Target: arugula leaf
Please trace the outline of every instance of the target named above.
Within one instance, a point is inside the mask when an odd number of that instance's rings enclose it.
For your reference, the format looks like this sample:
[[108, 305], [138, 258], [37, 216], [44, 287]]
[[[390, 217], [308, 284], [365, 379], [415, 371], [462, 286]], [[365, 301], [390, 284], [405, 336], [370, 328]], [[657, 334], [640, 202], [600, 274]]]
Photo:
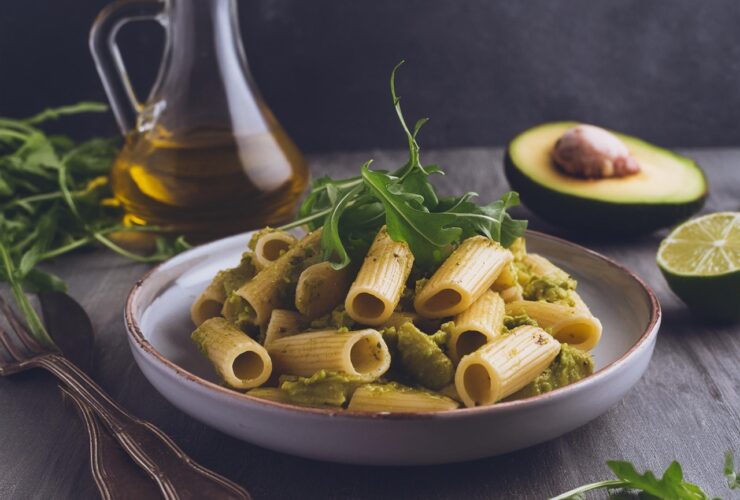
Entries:
[[337, 269], [346, 266], [355, 258], [363, 254], [384, 222], [392, 239], [408, 243], [414, 255], [416, 267], [428, 272], [440, 263], [462, 239], [480, 234], [508, 246], [525, 231], [527, 222], [511, 218], [507, 210], [519, 202], [517, 193], [509, 193], [488, 205], [478, 206], [470, 200], [476, 195], [471, 192], [459, 197], [440, 198], [429, 178], [432, 174], [445, 175], [438, 165], [422, 166], [417, 136], [428, 119], [422, 117], [411, 130], [406, 123], [395, 88], [395, 75], [402, 61], [391, 72], [390, 87], [393, 106], [408, 143], [409, 157], [406, 163], [392, 173], [381, 170], [369, 170], [369, 162], [362, 167], [360, 176], [341, 180], [322, 177], [313, 182], [311, 191], [299, 209], [297, 220], [280, 228], [285, 229], [306, 225], [311, 231], [323, 225], [322, 246], [326, 257]]
[[[649, 500], [709, 500], [709, 496], [697, 485], [684, 481], [683, 472], [679, 463], [675, 461], [670, 464], [661, 478], [656, 477], [651, 471], [647, 471], [643, 474], [638, 473], [632, 463], [625, 461], [608, 461], [607, 465], [619, 479], [596, 482], [579, 487], [557, 496], [551, 498], [550, 500], [584, 500], [587, 492], [606, 488], [610, 493], [609, 498], [626, 498], [626, 493], [634, 491], [639, 493], [639, 498]], [[725, 457], [725, 463], [724, 472], [728, 479], [729, 487], [733, 489], [737, 487], [737, 477], [732, 459], [732, 455], [729, 451]], [[620, 489], [622, 493], [615, 493], [611, 491]]]
[[[350, 264], [350, 258], [341, 238], [339, 230], [340, 218], [354, 197], [362, 188], [362, 186], [356, 186], [340, 196], [335, 188], [329, 189], [329, 196], [334, 199], [332, 210], [325, 220], [322, 235], [322, 247], [324, 251], [324, 258], [330, 261], [333, 269], [341, 269]], [[368, 162], [365, 167], [370, 163]]]
[[740, 481], [738, 478], [739, 473], [735, 471], [734, 466], [733, 454], [728, 450], [725, 455], [724, 474], [727, 479], [729, 489], [740, 489]]
[[[396, 241], [404, 241], [408, 243], [417, 263], [423, 267], [432, 267], [450, 253], [453, 243], [458, 241], [462, 231], [459, 227], [451, 227], [457, 219], [456, 214], [444, 213], [434, 213], [424, 210], [420, 201], [424, 197], [412, 193], [408, 193], [399, 188], [398, 179], [386, 174], [371, 170], [365, 165], [361, 172], [366, 186], [381, 202], [384, 206], [386, 215], [386, 224], [390, 237]], [[397, 186], [389, 191], [389, 186]]]
[[122, 248], [108, 238], [111, 233], [153, 231], [151, 227], [122, 227], [122, 209], [105, 202], [112, 196], [107, 179], [107, 173], [117, 153], [117, 140], [96, 138], [77, 144], [68, 137], [47, 135], [37, 124], [76, 113], [105, 111], [107, 106], [97, 103], [80, 103], [75, 105], [46, 110], [26, 120], [0, 118], [0, 280], [9, 283], [14, 298], [31, 332], [40, 342], [52, 345], [41, 320], [25, 295], [26, 291], [64, 290], [64, 283], [57, 277], [38, 268], [44, 261], [93, 244], [103, 245], [126, 257], [145, 262], [161, 261], [186, 247], [184, 241], [157, 240], [154, 254], [142, 256]]
[[666, 470], [662, 478], [658, 479], [650, 470], [641, 475], [637, 472], [631, 463], [624, 461], [608, 461], [607, 464], [617, 477], [624, 481], [633, 489], [637, 489], [661, 499], [674, 500], [705, 500], [709, 497], [697, 486], [684, 481], [681, 466], [674, 460]]

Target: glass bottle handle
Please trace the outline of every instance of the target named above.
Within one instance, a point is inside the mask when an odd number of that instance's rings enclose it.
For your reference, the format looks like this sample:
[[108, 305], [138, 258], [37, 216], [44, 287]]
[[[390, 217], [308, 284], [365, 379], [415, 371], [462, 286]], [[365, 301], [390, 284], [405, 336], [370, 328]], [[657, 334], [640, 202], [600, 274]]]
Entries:
[[116, 37], [121, 27], [128, 22], [135, 21], [155, 20], [164, 25], [166, 21], [165, 16], [165, 3], [160, 1], [146, 0], [119, 1], [109, 5], [100, 12], [91, 29], [89, 41], [91, 51], [99, 74], [105, 89], [114, 114], [122, 133], [125, 135], [135, 127], [137, 117], [142, 107], [136, 96], [128, 76], [123, 59], [116, 43]]

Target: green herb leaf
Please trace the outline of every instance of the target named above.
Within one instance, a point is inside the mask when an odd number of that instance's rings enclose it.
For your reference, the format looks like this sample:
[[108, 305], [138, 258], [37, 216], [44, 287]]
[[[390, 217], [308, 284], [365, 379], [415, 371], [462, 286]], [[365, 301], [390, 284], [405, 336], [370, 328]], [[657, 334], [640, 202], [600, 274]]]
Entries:
[[97, 138], [78, 144], [68, 137], [48, 135], [35, 125], [75, 113], [105, 111], [107, 106], [97, 103], [81, 103], [75, 105], [47, 110], [26, 120], [0, 119], [0, 280], [7, 282], [32, 334], [42, 343], [53, 344], [46, 332], [43, 323], [25, 295], [26, 291], [64, 290], [64, 284], [58, 277], [40, 270], [37, 266], [44, 261], [95, 243], [103, 245], [126, 257], [145, 262], [151, 262], [167, 258], [186, 246], [183, 241], [158, 240], [155, 254], [141, 256], [123, 249], [110, 240], [106, 235], [121, 231], [149, 231], [153, 228], [128, 228], [121, 225], [123, 213], [120, 208], [105, 204], [104, 200], [112, 196], [106, 176], [117, 152], [117, 140]]
[[409, 152], [408, 161], [392, 173], [381, 170], [370, 170], [367, 162], [361, 169], [361, 176], [340, 180], [323, 177], [314, 182], [310, 193], [300, 208], [297, 220], [280, 228], [285, 229], [305, 225], [311, 230], [323, 225], [322, 248], [335, 267], [344, 267], [357, 257], [362, 255], [384, 222], [392, 239], [408, 243], [414, 255], [416, 267], [428, 272], [440, 263], [462, 239], [478, 234], [486, 236], [508, 246], [526, 230], [526, 221], [514, 220], [506, 210], [518, 203], [518, 194], [510, 193], [488, 205], [479, 206], [471, 201], [474, 193], [440, 199], [429, 177], [433, 174], [445, 175], [438, 165], [422, 166], [417, 136], [428, 119], [422, 117], [411, 130], [406, 123], [395, 88], [395, 75], [403, 61], [392, 70], [390, 81], [391, 97], [400, 124], [406, 136]]
[[683, 480], [683, 475], [680, 464], [676, 461], [672, 462], [665, 472], [662, 478], [658, 479], [651, 471], [647, 471], [643, 474], [639, 474], [630, 462], [622, 461], [608, 461], [607, 464], [617, 477], [628, 483], [630, 488], [639, 490], [660, 499], [673, 500], [707, 500], [707, 496], [699, 487]]
[[[331, 211], [325, 220], [321, 241], [325, 259], [330, 261], [333, 268], [337, 269], [341, 269], [349, 265], [350, 261], [349, 255], [342, 241], [340, 234], [340, 219], [348, 206], [363, 187], [359, 185], [340, 195], [337, 189], [333, 187], [328, 192], [333, 204]], [[363, 168], [367, 168], [370, 162], [367, 162]]]
[[54, 291], [65, 292], [67, 291], [67, 287], [63, 280], [52, 273], [41, 271], [38, 267], [30, 270], [23, 280], [22, 285], [26, 292], [35, 293]]
[[724, 471], [723, 472], [727, 479], [729, 489], [740, 489], [740, 481], [738, 478], [739, 474], [734, 468], [734, 464], [733, 455], [731, 451], [727, 451], [725, 455]]
[[384, 173], [370, 170], [366, 165], [362, 167], [362, 176], [366, 186], [384, 205], [388, 232], [392, 239], [408, 243], [417, 263], [422, 267], [431, 268], [440, 262], [451, 252], [453, 243], [457, 242], [462, 232], [461, 227], [451, 227], [457, 220], [457, 215], [448, 213], [433, 213], [423, 209], [423, 196], [405, 192], [400, 184], [399, 179]]

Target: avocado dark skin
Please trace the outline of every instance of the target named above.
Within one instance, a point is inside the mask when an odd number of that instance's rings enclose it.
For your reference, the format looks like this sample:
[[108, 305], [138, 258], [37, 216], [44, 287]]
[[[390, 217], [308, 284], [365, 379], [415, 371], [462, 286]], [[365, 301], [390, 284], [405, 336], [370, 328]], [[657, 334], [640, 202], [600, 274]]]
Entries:
[[702, 208], [708, 195], [706, 188], [702, 196], [691, 202], [671, 203], [618, 203], [584, 198], [552, 190], [529, 178], [516, 167], [511, 158], [507, 147], [504, 159], [505, 175], [512, 189], [519, 193], [522, 203], [543, 219], [551, 223], [584, 236], [596, 236], [603, 239], [634, 237], [649, 233], [661, 228], [672, 226], [688, 218]]

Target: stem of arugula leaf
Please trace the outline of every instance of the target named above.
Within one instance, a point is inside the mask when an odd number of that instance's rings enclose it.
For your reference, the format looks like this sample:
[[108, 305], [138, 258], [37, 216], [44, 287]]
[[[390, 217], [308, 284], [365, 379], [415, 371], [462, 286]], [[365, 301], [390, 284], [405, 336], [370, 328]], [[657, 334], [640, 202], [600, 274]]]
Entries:
[[106, 237], [100, 232], [93, 233], [93, 238], [111, 250], [129, 259], [137, 262], [146, 263], [156, 262], [162, 259], [159, 256], [155, 254], [144, 256], [131, 252], [119, 246]]
[[583, 493], [594, 490], [608, 488], [622, 488], [630, 486], [627, 481], [619, 480], [606, 480], [585, 485], [561, 494], [555, 497], [550, 498], [550, 500], [566, 500]]
[[298, 227], [313, 221], [324, 217], [329, 214], [332, 210], [331, 206], [330, 208], [317, 212], [313, 214], [281, 226], [275, 229], [282, 231]]
[[[21, 205], [25, 203], [31, 203], [47, 201], [62, 198], [62, 192], [54, 192], [52, 193], [47, 193], [29, 196], [24, 198], [15, 199], [11, 201], [4, 205], [0, 206], [0, 211], [3, 211], [7, 209], [17, 205]], [[75, 191], [73, 195], [81, 194], [85, 191]]]
[[11, 130], [4, 129], [6, 130], [0, 130], [0, 136], [3, 136], [10, 137], [26, 141], [28, 138], [27, 134], [25, 134]]
[[11, 288], [12, 293], [17, 304], [26, 320], [29, 330], [38, 341], [50, 347], [54, 346], [54, 343], [49, 336], [41, 320], [35, 310], [31, 305], [21, 285], [16, 278], [16, 272], [9, 254], [4, 244], [0, 241], [0, 259], [2, 260], [7, 280]]

